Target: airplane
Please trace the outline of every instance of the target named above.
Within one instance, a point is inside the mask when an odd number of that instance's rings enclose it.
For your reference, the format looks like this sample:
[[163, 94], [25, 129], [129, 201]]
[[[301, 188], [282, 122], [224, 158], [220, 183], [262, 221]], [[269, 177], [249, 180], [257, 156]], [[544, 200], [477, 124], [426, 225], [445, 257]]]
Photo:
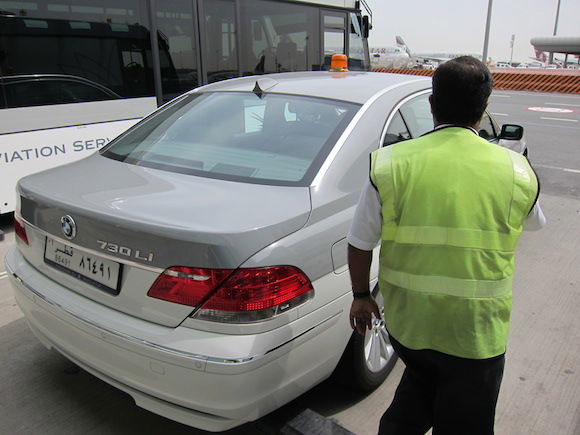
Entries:
[[370, 51], [371, 67], [386, 68], [408, 68], [413, 66], [413, 59], [410, 51], [403, 40], [400, 36], [396, 36], [396, 46], [380, 47], [372, 47]]
[[[396, 36], [396, 46], [380, 47], [373, 47], [370, 49], [371, 63], [371, 67], [382, 68], [404, 68], [427, 69], [436, 69], [440, 64], [457, 57], [463, 54], [440, 53], [430, 54], [413, 54], [401, 36]], [[471, 55], [480, 59], [482, 58], [478, 55]]]

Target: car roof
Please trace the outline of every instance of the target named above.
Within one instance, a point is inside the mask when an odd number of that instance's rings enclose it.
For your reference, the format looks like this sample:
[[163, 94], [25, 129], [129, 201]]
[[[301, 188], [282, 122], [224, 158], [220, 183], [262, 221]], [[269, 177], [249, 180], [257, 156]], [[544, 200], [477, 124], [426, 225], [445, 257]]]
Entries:
[[431, 85], [431, 79], [419, 76], [374, 72], [338, 72], [317, 71], [313, 72], [299, 72], [272, 74], [246, 77], [223, 81], [201, 87], [194, 92], [235, 91], [250, 92], [254, 90], [257, 81], [262, 90], [266, 93], [293, 94], [340, 100], [363, 104], [376, 95], [392, 87], [397, 87], [407, 84], [417, 89], [428, 89]]

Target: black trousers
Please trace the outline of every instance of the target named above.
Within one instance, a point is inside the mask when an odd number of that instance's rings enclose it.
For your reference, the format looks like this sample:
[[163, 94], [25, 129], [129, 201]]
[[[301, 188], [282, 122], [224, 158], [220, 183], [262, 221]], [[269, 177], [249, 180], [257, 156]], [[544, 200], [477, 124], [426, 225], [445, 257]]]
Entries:
[[503, 373], [505, 359], [504, 354], [488, 359], [478, 360], [461, 358], [430, 350], [414, 350], [408, 349], [391, 337], [391, 342], [395, 350], [406, 366], [392, 402], [390, 406], [381, 418], [379, 430], [380, 435], [423, 435], [433, 426], [433, 435], [488, 435], [494, 433], [495, 410]]

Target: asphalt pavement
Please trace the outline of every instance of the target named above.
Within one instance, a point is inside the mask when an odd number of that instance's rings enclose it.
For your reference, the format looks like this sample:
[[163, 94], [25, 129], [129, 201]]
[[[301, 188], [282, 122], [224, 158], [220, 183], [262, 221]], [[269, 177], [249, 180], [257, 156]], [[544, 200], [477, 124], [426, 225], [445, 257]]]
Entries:
[[[541, 204], [549, 222], [543, 230], [524, 234], [518, 250], [511, 331], [505, 372], [496, 417], [496, 434], [580, 434], [580, 266], [580, 96], [511, 92], [505, 91], [492, 94], [490, 110], [498, 123], [514, 123], [524, 126], [531, 160], [542, 182]], [[2, 261], [0, 265], [0, 414], [0, 434], [140, 434], [145, 433], [186, 434], [207, 434], [137, 408], [130, 397], [74, 366], [56, 352], [46, 350], [32, 334], [14, 301]], [[364, 435], [376, 433], [380, 416], [390, 401], [404, 367], [399, 361], [390, 376], [379, 389], [368, 395], [354, 393], [334, 381], [327, 381], [275, 412], [257, 421], [227, 432], [229, 435], [278, 433], [284, 424], [308, 408], [335, 421], [353, 433]], [[15, 242], [11, 216], [1, 216], [0, 228], [5, 234], [4, 241], [0, 241], [0, 259]]]

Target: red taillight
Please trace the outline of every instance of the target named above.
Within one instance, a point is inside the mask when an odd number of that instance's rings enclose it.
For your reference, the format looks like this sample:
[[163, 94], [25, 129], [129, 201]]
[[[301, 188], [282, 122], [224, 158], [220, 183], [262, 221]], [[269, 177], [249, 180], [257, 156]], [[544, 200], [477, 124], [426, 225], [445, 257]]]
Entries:
[[228, 276], [234, 271], [229, 269], [206, 269], [177, 266], [165, 270], [156, 280], [148, 292], [148, 296], [184, 305], [188, 305], [193, 307], [197, 306], [208, 293], [213, 290]]
[[20, 219], [15, 216], [14, 221], [14, 222], [15, 233], [18, 238], [20, 238], [27, 246], [29, 243], [24, 224]]
[[[195, 316], [206, 319], [228, 321], [251, 321], [270, 317], [308, 299], [308, 293], [313, 289], [310, 281], [298, 268], [291, 266], [274, 266], [258, 268], [244, 268], [235, 270], [201, 269], [182, 267], [173, 267], [165, 271], [156, 281], [148, 292], [149, 296], [186, 305], [196, 306], [202, 301], [201, 309]], [[217, 290], [208, 299], [207, 297], [212, 290]]]
[[240, 312], [261, 310], [278, 306], [307, 292], [312, 289], [309, 279], [297, 268], [290, 266], [276, 266], [251, 269], [238, 269], [202, 307], [204, 309], [234, 312]]

